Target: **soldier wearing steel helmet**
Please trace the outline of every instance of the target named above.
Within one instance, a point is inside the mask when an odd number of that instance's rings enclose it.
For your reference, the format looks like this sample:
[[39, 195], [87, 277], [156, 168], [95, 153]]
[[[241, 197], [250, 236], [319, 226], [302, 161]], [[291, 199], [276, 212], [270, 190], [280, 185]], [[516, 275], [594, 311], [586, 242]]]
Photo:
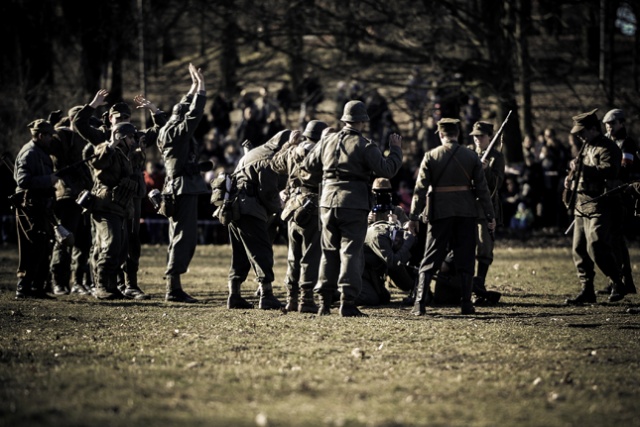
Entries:
[[117, 286], [117, 276], [127, 256], [128, 248], [128, 236], [125, 221], [133, 217], [134, 210], [133, 203], [133, 198], [138, 189], [138, 183], [134, 175], [132, 165], [129, 159], [129, 155], [135, 142], [136, 129], [131, 123], [117, 123], [112, 129], [112, 135], [110, 141], [104, 142], [95, 147], [95, 157], [90, 163], [94, 178], [92, 193], [95, 199], [91, 212], [92, 222], [95, 232], [94, 246], [98, 248], [97, 259], [95, 265], [95, 287], [94, 296], [98, 299], [114, 299], [124, 297]]
[[315, 289], [320, 295], [321, 304], [318, 312], [321, 316], [329, 314], [334, 291], [338, 288], [340, 292], [340, 315], [344, 317], [363, 316], [355, 302], [361, 290], [364, 265], [363, 248], [367, 230], [367, 218], [373, 204], [370, 199], [372, 175], [390, 178], [396, 174], [402, 163], [401, 135], [395, 134], [390, 135], [389, 155], [385, 157], [376, 143], [363, 137], [362, 133], [369, 119], [365, 105], [360, 101], [350, 101], [345, 106], [341, 120], [346, 124], [343, 129], [324, 138], [306, 158], [302, 167], [311, 173], [322, 172], [322, 191], [320, 201], [320, 214], [322, 225], [322, 235], [321, 239], [322, 255], [318, 282]]
[[271, 159], [271, 167], [276, 173], [287, 176], [287, 183], [284, 191], [285, 197], [285, 204], [280, 218], [287, 222], [288, 245], [287, 270], [285, 281], [287, 292], [287, 302], [285, 308], [289, 311], [298, 311], [302, 313], [315, 313], [319, 310], [314, 299], [313, 288], [317, 281], [321, 255], [320, 239], [318, 215], [318, 198], [320, 179], [309, 174], [300, 168], [303, 160], [321, 139], [323, 131], [328, 128], [327, 123], [317, 120], [311, 120], [306, 126], [301, 138], [296, 136], [292, 145], [287, 144]]
[[189, 70], [192, 84], [188, 92], [179, 103], [174, 106], [169, 121], [159, 130], [158, 147], [162, 155], [167, 174], [163, 191], [166, 197], [171, 197], [175, 206], [175, 211], [167, 214], [169, 218], [169, 241], [167, 263], [165, 271], [166, 288], [165, 301], [172, 302], [194, 303], [198, 301], [182, 289], [181, 276], [187, 271], [197, 245], [197, 208], [199, 195], [209, 192], [200, 172], [197, 162], [201, 144], [192, 136], [204, 114], [206, 99], [205, 84], [201, 69], [189, 63]]

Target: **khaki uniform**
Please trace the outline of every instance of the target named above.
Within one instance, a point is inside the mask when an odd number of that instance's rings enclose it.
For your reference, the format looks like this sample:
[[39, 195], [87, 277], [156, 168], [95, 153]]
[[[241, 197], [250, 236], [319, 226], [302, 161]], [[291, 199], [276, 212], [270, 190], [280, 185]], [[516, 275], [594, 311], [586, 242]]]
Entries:
[[[505, 173], [505, 164], [504, 155], [492, 147], [486, 159], [488, 165], [484, 172], [485, 177], [490, 194], [496, 221], [496, 226], [503, 224], [502, 209], [499, 192], [504, 181]], [[478, 202], [477, 247], [476, 252], [476, 259], [479, 264], [483, 264], [487, 267], [493, 263], [494, 240], [491, 236], [487, 224], [487, 215], [479, 201]], [[485, 151], [475, 150], [480, 158], [484, 155]]]
[[360, 132], [347, 126], [342, 131], [328, 135], [319, 142], [315, 149], [311, 151], [305, 160], [303, 168], [312, 173], [321, 170], [323, 175], [320, 205], [321, 209], [322, 235], [321, 239], [322, 253], [318, 283], [315, 290], [323, 294], [332, 294], [337, 286], [340, 290], [343, 302], [354, 302], [361, 290], [364, 265], [363, 248], [367, 230], [367, 217], [372, 207], [370, 182], [373, 175], [392, 179], [402, 165], [402, 149], [392, 145], [386, 158], [376, 144], [363, 137]]
[[54, 192], [50, 176], [53, 172], [53, 164], [49, 155], [32, 141], [22, 147], [15, 160], [14, 178], [17, 184], [16, 192], [22, 194], [21, 208], [16, 210], [19, 258], [17, 273], [19, 280], [17, 287], [17, 293], [27, 294], [34, 293], [44, 293], [49, 267], [49, 257], [51, 250], [50, 240], [53, 234], [50, 219], [53, 202]]
[[[313, 176], [300, 168], [308, 150], [316, 144], [308, 142], [303, 142], [296, 146], [292, 146], [277, 153], [272, 160], [271, 167], [278, 174], [288, 176], [286, 191], [288, 196], [281, 217], [287, 224], [288, 242], [287, 271], [285, 279], [285, 284], [292, 299], [302, 290], [303, 298], [309, 299], [309, 295], [317, 282], [321, 256], [321, 250], [318, 212], [320, 175]], [[298, 210], [305, 210], [308, 215], [302, 223], [296, 222], [296, 218], [300, 218]], [[310, 297], [313, 302], [312, 293]]]
[[411, 291], [415, 282], [407, 270], [406, 265], [411, 256], [411, 249], [415, 241], [415, 237], [395, 224], [385, 221], [378, 221], [368, 226], [364, 249], [365, 269], [363, 273], [362, 290], [356, 301], [356, 305], [375, 305], [386, 304], [390, 302], [390, 294], [386, 287], [387, 276], [391, 279], [397, 287], [405, 291]]
[[194, 96], [186, 95], [180, 103], [190, 104], [190, 108], [186, 115], [184, 120], [176, 120], [174, 116], [161, 128], [158, 139], [158, 147], [162, 155], [166, 171], [166, 177], [163, 194], [172, 194], [175, 199], [175, 212], [169, 219], [169, 241], [167, 266], [165, 272], [165, 276], [178, 276], [185, 273], [195, 252], [197, 241], [197, 202], [200, 195], [210, 192], [207, 185], [201, 175], [197, 163], [200, 150], [199, 144], [193, 135], [203, 116], [206, 96], [201, 93]]
[[619, 197], [614, 196], [587, 203], [581, 204], [606, 192], [617, 177], [620, 169], [621, 159], [621, 152], [614, 142], [601, 135], [588, 143], [583, 152], [583, 166], [576, 190], [576, 201], [574, 213], [575, 221], [573, 237], [573, 258], [577, 271], [578, 277], [582, 285], [592, 289], [596, 265], [613, 283], [620, 283], [621, 273], [619, 264], [615, 258], [613, 250], [612, 231], [614, 226], [621, 221], [620, 212], [616, 205], [621, 203]]
[[[87, 220], [88, 214], [82, 214], [82, 209], [76, 202], [76, 198], [82, 190], [90, 190], [92, 185], [91, 173], [87, 164], [83, 163], [66, 170], [60, 174], [60, 180], [55, 184], [56, 198], [54, 205], [54, 211], [57, 218], [64, 227], [74, 235], [74, 245], [70, 247], [55, 241], [50, 262], [54, 292], [68, 293], [71, 279], [76, 287], [82, 285], [84, 276], [88, 273], [88, 265], [91, 231]], [[66, 127], [58, 127], [51, 146], [51, 155], [55, 172], [84, 160], [82, 153], [87, 143], [79, 134]]]
[[94, 177], [93, 193], [96, 199], [91, 214], [95, 233], [94, 244], [98, 249], [95, 269], [97, 277], [95, 277], [96, 285], [112, 292], [117, 289], [117, 275], [126, 259], [128, 250], [128, 236], [125, 220], [133, 217], [134, 210], [133, 203], [133, 196], [137, 190], [137, 181], [132, 179], [133, 171], [128, 155], [130, 150], [122, 145], [115, 148], [109, 147], [109, 143], [105, 142], [95, 147], [96, 158], [91, 161]]
[[240, 285], [245, 281], [252, 268], [262, 289], [271, 289], [274, 278], [273, 267], [274, 263], [272, 241], [269, 234], [268, 225], [273, 216], [281, 212], [281, 203], [279, 193], [278, 176], [270, 166], [270, 160], [281, 147], [279, 140], [275, 137], [266, 143], [248, 152], [239, 162], [234, 172], [237, 184], [240, 218], [229, 223], [229, 232], [232, 251], [231, 262], [228, 279], [232, 292], [239, 292]]
[[[474, 256], [476, 241], [469, 236], [474, 236], [478, 212], [476, 202], [476, 197], [488, 220], [494, 219], [493, 206], [480, 160], [475, 152], [456, 143], [448, 142], [426, 153], [421, 163], [413, 197], [409, 219], [414, 220], [428, 216], [427, 235], [425, 250], [419, 270], [420, 275], [427, 275], [427, 284], [439, 268], [447, 255], [449, 244], [454, 253], [454, 263], [458, 272], [472, 276], [474, 269]], [[433, 195], [433, 210], [430, 216], [426, 211], [427, 192], [435, 180], [437, 180]], [[454, 159], [448, 161], [454, 150], [456, 150]]]

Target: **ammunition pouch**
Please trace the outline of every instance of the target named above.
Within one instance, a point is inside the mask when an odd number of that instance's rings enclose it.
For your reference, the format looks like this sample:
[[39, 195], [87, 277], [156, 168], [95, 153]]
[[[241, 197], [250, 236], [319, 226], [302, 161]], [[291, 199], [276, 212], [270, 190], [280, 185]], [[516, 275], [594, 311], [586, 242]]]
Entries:
[[318, 206], [311, 197], [304, 198], [304, 203], [293, 212], [293, 216], [292, 220], [300, 227], [304, 227], [310, 223], [313, 218], [317, 215], [318, 210]]
[[223, 204], [219, 206], [216, 210], [213, 215], [215, 217], [219, 220], [222, 225], [227, 226], [233, 221], [239, 220], [240, 216], [240, 201], [236, 198], [224, 200]]

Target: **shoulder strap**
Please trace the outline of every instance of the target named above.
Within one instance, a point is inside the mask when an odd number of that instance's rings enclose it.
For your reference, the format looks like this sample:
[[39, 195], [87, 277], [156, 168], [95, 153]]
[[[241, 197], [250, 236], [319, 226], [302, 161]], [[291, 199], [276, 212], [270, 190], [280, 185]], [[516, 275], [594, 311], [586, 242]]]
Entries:
[[451, 155], [448, 159], [441, 173], [436, 180], [435, 176], [434, 179], [431, 185], [433, 186], [431, 187], [435, 187], [437, 183], [446, 169], [451, 160], [454, 158], [456, 152], [460, 147], [460, 145], [457, 145], [453, 150]]

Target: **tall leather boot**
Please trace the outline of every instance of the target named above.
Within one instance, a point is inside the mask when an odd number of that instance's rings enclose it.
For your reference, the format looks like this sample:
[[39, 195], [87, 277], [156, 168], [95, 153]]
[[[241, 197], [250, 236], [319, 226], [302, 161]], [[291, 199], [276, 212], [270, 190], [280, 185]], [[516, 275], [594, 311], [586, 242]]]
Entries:
[[100, 273], [96, 276], [95, 287], [93, 294], [96, 299], [102, 300], [106, 300], [115, 299], [116, 295], [111, 291], [109, 283], [109, 276], [103, 273]]
[[320, 305], [317, 313], [319, 316], [323, 316], [330, 315], [330, 308], [333, 301], [333, 291], [329, 290], [329, 291], [325, 290], [321, 290], [317, 293], [319, 293], [320, 299]]
[[277, 299], [273, 293], [272, 284], [270, 283], [261, 283], [260, 288], [260, 297], [258, 307], [260, 309], [265, 310], [282, 309], [282, 303]]
[[496, 291], [487, 291], [485, 284], [485, 277], [474, 276], [472, 280], [472, 291], [477, 297], [476, 301], [476, 305], [498, 304], [502, 294]]
[[192, 297], [183, 291], [181, 284], [180, 275], [166, 275], [166, 293], [165, 300], [168, 302], [196, 303], [199, 301]]
[[138, 282], [137, 272], [124, 273], [124, 289], [122, 289], [122, 294], [127, 298], [138, 300], [146, 300], [150, 298], [149, 295], [145, 294], [139, 287]]
[[581, 305], [585, 303], [596, 303], [596, 294], [595, 294], [593, 282], [589, 281], [591, 282], [586, 282], [582, 284], [582, 288], [580, 293], [574, 298], [570, 298], [566, 300], [566, 305]]
[[299, 288], [297, 284], [295, 286], [291, 286], [291, 288], [287, 288], [287, 302], [285, 308], [288, 311], [295, 311], [298, 309], [299, 299]]
[[313, 289], [303, 289], [302, 293], [302, 297], [300, 302], [298, 306], [298, 311], [301, 313], [317, 313], [319, 309], [318, 305], [315, 304]]
[[227, 309], [253, 309], [253, 304], [241, 297], [241, 288], [242, 282], [234, 281], [230, 281], [228, 287], [229, 285], [229, 294], [227, 304]]
[[20, 278], [17, 283], [16, 288], [16, 294], [15, 298], [16, 300], [23, 299], [30, 297], [31, 290], [31, 286], [25, 278]]
[[411, 314], [418, 316], [426, 315], [426, 306], [428, 298], [428, 294], [430, 293], [430, 283], [432, 278], [431, 274], [424, 273], [420, 273], [418, 281], [416, 285], [416, 292], [414, 304]]
[[341, 297], [341, 302], [339, 311], [341, 317], [368, 317], [368, 315], [360, 311], [357, 307], [355, 303], [355, 299], [349, 298], [342, 294]]
[[612, 288], [611, 293], [608, 298], [609, 303], [610, 302], [616, 302], [622, 300], [626, 294], [625, 286], [622, 282], [622, 281], [618, 279], [619, 280], [612, 281]]
[[466, 315], [475, 313], [475, 309], [471, 300], [473, 284], [473, 276], [469, 274], [460, 274], [461, 282], [461, 289], [462, 293], [461, 304], [461, 314]]

